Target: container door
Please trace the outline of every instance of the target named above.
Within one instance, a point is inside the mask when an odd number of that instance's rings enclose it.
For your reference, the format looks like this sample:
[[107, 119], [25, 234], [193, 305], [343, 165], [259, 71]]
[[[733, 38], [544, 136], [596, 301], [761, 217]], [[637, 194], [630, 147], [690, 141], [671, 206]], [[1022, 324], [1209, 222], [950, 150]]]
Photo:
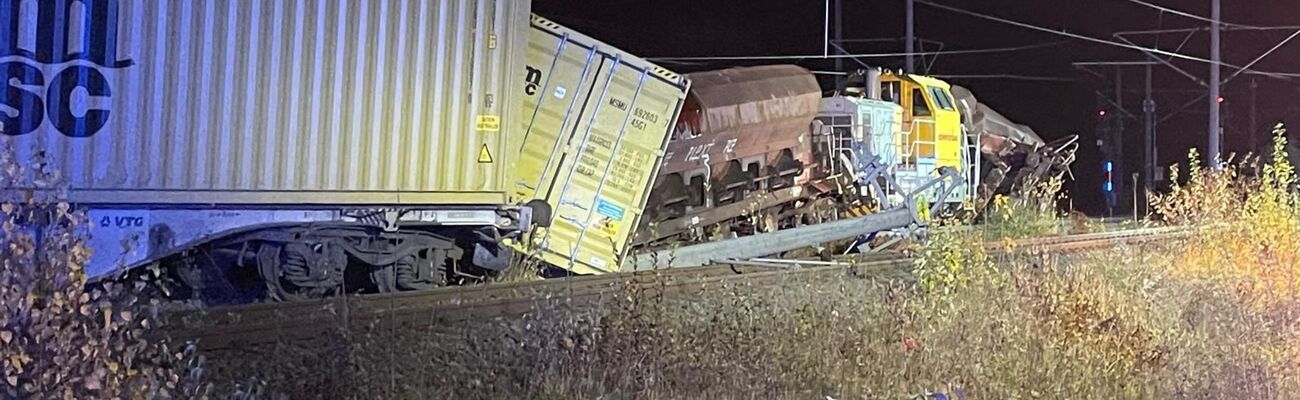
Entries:
[[[523, 130], [526, 134], [518, 147], [521, 155], [516, 169], [514, 197], [517, 202], [548, 197], [571, 137], [596, 79], [597, 70], [604, 60], [594, 49], [575, 44], [563, 37], [553, 37], [545, 33], [533, 32], [530, 36], [525, 77]], [[543, 40], [537, 36], [547, 36], [552, 40]]]
[[535, 19], [530, 42], [526, 83], [530, 87], [524, 105], [533, 115], [525, 114], [525, 134], [514, 195], [517, 203], [541, 198], [551, 206], [550, 227], [535, 229], [520, 248], [557, 267], [584, 274], [618, 271], [630, 234], [637, 225], [687, 86], [683, 78], [542, 19]]

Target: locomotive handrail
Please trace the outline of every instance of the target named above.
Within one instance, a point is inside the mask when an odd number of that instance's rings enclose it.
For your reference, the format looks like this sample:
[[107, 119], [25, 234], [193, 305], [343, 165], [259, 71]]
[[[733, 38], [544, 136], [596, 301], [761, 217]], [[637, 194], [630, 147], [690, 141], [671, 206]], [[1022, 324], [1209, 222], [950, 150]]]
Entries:
[[907, 194], [905, 198], [905, 205], [914, 213], [914, 219], [920, 223], [924, 223], [922, 217], [919, 213], [919, 208], [926, 205], [918, 203], [918, 197], [929, 191], [936, 185], [940, 186], [934, 199], [926, 199], [930, 203], [927, 215], [935, 215], [946, 202], [946, 199], [960, 186], [965, 184], [961, 174], [956, 170], [949, 167], [939, 168], [939, 176], [917, 187]]
[[931, 120], [913, 119], [909, 125], [909, 129], [905, 130], [900, 147], [900, 152], [902, 156], [899, 165], [905, 168], [914, 169], [921, 164], [917, 160], [924, 156], [920, 150], [921, 146], [926, 145], [930, 146], [930, 154], [924, 157], [931, 159], [936, 158], [938, 141], [937, 134], [932, 134], [931, 140], [928, 141], [921, 139], [920, 128], [928, 124], [933, 131], [937, 125], [935, 121]]

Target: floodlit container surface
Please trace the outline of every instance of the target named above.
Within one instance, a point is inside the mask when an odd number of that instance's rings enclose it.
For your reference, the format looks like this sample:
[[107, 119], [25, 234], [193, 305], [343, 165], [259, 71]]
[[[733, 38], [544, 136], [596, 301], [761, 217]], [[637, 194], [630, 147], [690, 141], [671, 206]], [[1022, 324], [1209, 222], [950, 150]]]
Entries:
[[517, 126], [524, 46], [528, 23], [530, 1], [502, 0], [246, 0], [129, 1], [75, 2], [6, 1], [0, 23], [13, 31], [0, 44], [11, 95], [2, 100], [11, 111], [0, 117], [6, 135], [17, 137], [16, 148], [24, 159], [45, 148], [70, 182], [72, 201], [93, 203], [256, 204], [501, 204], [507, 201], [509, 174], [518, 140], [510, 126]]
[[514, 194], [516, 203], [543, 198], [553, 209], [549, 228], [535, 230], [522, 250], [537, 255], [551, 265], [585, 274], [618, 271], [630, 236], [639, 221], [688, 84], [683, 77], [540, 17], [533, 17], [529, 40], [524, 107], [527, 115], [521, 121], [526, 136], [514, 150], [520, 152]]

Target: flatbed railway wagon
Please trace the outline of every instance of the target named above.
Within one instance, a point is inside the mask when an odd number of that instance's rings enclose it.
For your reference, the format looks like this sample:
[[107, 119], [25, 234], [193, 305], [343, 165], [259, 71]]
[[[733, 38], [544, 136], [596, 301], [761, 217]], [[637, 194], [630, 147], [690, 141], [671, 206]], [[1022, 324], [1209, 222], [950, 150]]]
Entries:
[[[8, 85], [0, 122], [20, 160], [29, 160], [40, 154], [65, 176], [68, 200], [87, 210], [91, 226], [89, 274], [98, 279], [118, 278], [156, 269], [173, 285], [172, 296], [218, 304], [260, 300], [294, 300], [342, 293], [413, 290], [480, 278], [506, 266], [506, 243], [564, 213], [550, 210], [577, 189], [562, 188], [537, 196], [515, 196], [517, 167], [528, 162], [520, 144], [584, 155], [581, 163], [604, 166], [623, 153], [581, 151], [524, 128], [535, 112], [523, 104], [537, 89], [528, 66], [530, 36], [537, 32], [527, 0], [352, 0], [222, 1], [2, 1], [0, 52]], [[636, 110], [583, 104], [569, 108], [567, 129], [624, 120]], [[632, 59], [613, 47], [601, 47], [586, 84], [570, 86], [567, 99], [596, 93], [590, 82], [611, 82], [607, 59]], [[648, 73], [649, 65], [622, 63], [613, 80], [620, 85]], [[546, 183], [568, 169], [540, 169]], [[632, 91], [614, 97], [633, 105]], [[564, 90], [546, 86], [550, 97]]]

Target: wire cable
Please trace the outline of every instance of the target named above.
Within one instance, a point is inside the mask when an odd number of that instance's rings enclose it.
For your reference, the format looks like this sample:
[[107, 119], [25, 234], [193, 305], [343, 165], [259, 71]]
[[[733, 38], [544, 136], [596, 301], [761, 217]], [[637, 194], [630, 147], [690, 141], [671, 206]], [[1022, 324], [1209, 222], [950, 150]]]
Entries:
[[[1216, 64], [1237, 69], [1242, 69], [1242, 67], [1234, 65], [1179, 53], [1118, 42], [1047, 28], [1025, 23], [935, 3], [927, 0], [913, 0], [917, 3], [960, 14], [1047, 33], [1086, 41], [1101, 44], [1169, 56], [1175, 58], [1210, 64]], [[1300, 77], [1300, 74], [1290, 73], [1281, 73], [1246, 70], [1247, 73], [1252, 73], [1274, 77], [1284, 77], [1289, 78]]]
[[1165, 55], [1177, 58], [1208, 63], [1214, 63], [1210, 60], [1188, 55], [1107, 40], [1038, 26], [985, 14], [975, 12], [923, 0], [914, 0], [916, 3], [926, 5], [948, 11], [973, 17], [1038, 31], [1072, 38], [1102, 44]]
[[845, 54], [824, 55], [820, 54], [810, 55], [782, 55], [760, 56], [708, 56], [686, 57], [648, 57], [649, 61], [670, 61], [674, 62], [691, 61], [750, 61], [773, 60], [814, 59], [860, 58], [883, 58], [911, 56], [944, 55], [983, 54], [993, 53], [1021, 51], [1049, 47], [1055, 47], [1065, 42], [1063, 41], [1011, 47], [980, 49], [912, 52]]
[[1285, 39], [1281, 41], [1267, 51], [1260, 55], [1243, 67], [1240, 68], [1221, 83], [1225, 84], [1249, 69], [1262, 60], [1298, 36], [1300, 36], [1300, 30], [1297, 30]]
[[[1211, 27], [1192, 27], [1190, 28], [1164, 29], [1130, 31], [1118, 32], [1113, 35], [1119, 36], [1159, 35], [1174, 33], [1196, 33], [1209, 31]], [[1300, 26], [1294, 25], [1289, 25], [1285, 26], [1251, 27], [1227, 26], [1221, 28], [1222, 32], [1243, 31], [1274, 31], [1283, 30], [1288, 31], [1300, 29]]]
[[1077, 81], [1076, 79], [1061, 77], [1039, 76], [1020, 75], [1010, 74], [970, 74], [966, 75], [954, 74], [941, 74], [937, 75], [931, 75], [936, 78], [947, 79], [996, 79], [1015, 80], [1038, 81], [1065, 82], [1073, 82]]
[[[1173, 9], [1141, 0], [1128, 0], [1126, 1], [1155, 9], [1163, 12], [1181, 16], [1206, 22], [1214, 23], [1214, 20], [1194, 14]], [[1262, 29], [1263, 27], [1231, 23], [1220, 20], [1217, 23], [1221, 25], [1228, 26], [1251, 29]]]

